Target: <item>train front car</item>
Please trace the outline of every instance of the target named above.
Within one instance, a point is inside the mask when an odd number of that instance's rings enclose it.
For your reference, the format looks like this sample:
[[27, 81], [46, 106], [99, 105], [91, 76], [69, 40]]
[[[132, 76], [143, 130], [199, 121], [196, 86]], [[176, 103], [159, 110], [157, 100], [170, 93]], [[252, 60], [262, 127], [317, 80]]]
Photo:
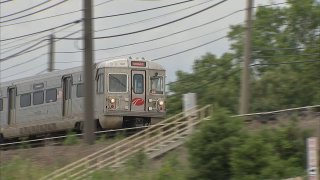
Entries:
[[96, 100], [97, 106], [104, 104], [103, 114], [102, 112], [99, 116], [99, 121], [102, 128], [107, 129], [111, 129], [125, 127], [131, 127], [142, 126], [156, 123], [165, 117], [165, 69], [160, 65], [154, 62], [141, 59], [119, 59], [100, 63], [97, 67], [97, 91], [103, 94], [104, 97], [98, 96]]

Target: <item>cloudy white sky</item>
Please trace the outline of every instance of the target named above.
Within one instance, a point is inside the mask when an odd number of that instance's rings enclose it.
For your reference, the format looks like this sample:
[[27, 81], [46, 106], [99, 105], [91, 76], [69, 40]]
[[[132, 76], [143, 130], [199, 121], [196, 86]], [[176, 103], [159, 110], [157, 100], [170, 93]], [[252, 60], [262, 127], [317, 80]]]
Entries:
[[[36, 35], [13, 40], [5, 40], [10, 38], [32, 33], [65, 24], [82, 18], [82, 0], [68, 0], [54, 7], [38, 13], [28, 16], [30, 14], [63, 1], [64, 0], [50, 0], [36, 8], [16, 14], [16, 13], [37, 5], [46, 1], [42, 0], [14, 0], [10, 2], [0, 4], [1, 8], [0, 15], [1, 37], [1, 60], [33, 45], [43, 39], [47, 39], [50, 34], [54, 34], [58, 38], [82, 29], [82, 22], [71, 26], [67, 26]], [[111, 58], [117, 56], [127, 57], [131, 55], [133, 57], [144, 57], [147, 59], [154, 59], [182, 51], [222, 37], [229, 31], [228, 26], [243, 23], [245, 15], [244, 12], [239, 12], [225, 19], [191, 30], [158, 40], [146, 43], [109, 50], [102, 50], [96, 51], [94, 56], [96, 62]], [[125, 33], [156, 26], [183, 17], [217, 3], [222, 0], [196, 0], [186, 3], [156, 10], [116, 17], [104, 18], [94, 20], [95, 37], [107, 36]], [[95, 40], [94, 49], [105, 49], [152, 39], [164, 36], [190, 28], [219, 18], [231, 13], [245, 8], [246, 4], [246, 0], [229, 0], [217, 6], [199, 14], [172, 24], [152, 30], [126, 36]], [[48, 57], [48, 46], [46, 46], [48, 41], [44, 41], [39, 46], [45, 46], [35, 51], [18, 56], [1, 62], [0, 82], [2, 82], [38, 74], [46, 69]], [[213, 43], [178, 55], [158, 60], [157, 62], [163, 65], [167, 70], [168, 81], [175, 81], [175, 71], [180, 70], [190, 72], [195, 59], [200, 57], [208, 51], [219, 56], [229, 49], [229, 41], [225, 38]], [[94, 10], [94, 17], [104, 16], [141, 10], [165, 5], [183, 1], [184, 0], [162, 0], [158, 1], [134, 0], [93, 0], [95, 5]], [[82, 52], [74, 53], [61, 53], [68, 52], [81, 51], [82, 43], [80, 40], [60, 40], [55, 43], [55, 69], [63, 69], [82, 65]], [[254, 0], [255, 6], [283, 2], [286, 0]], [[79, 32], [70, 37], [81, 37], [82, 32]], [[134, 52], [147, 51], [140, 53]], [[68, 13], [65, 15], [60, 15], [64, 13]], [[180, 41], [190, 40], [185, 42]], [[149, 50], [159, 48], [155, 50]]]

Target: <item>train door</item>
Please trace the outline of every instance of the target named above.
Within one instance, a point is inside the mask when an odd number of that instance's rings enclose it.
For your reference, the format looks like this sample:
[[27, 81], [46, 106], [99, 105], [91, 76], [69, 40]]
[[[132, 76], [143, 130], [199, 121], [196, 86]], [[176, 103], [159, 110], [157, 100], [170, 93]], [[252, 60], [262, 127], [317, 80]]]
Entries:
[[15, 123], [16, 117], [16, 94], [17, 90], [16, 92], [16, 87], [9, 87], [8, 90], [8, 121], [8, 125], [10, 125], [14, 123]]
[[72, 101], [71, 97], [72, 89], [72, 77], [70, 76], [66, 76], [68, 77], [63, 77], [63, 109], [62, 113], [63, 117], [70, 117], [72, 113]]
[[145, 90], [146, 86], [145, 85], [145, 76], [146, 72], [144, 71], [132, 70], [131, 79], [132, 79], [131, 86], [132, 84], [131, 99], [131, 111], [145, 111], [145, 99], [146, 95]]

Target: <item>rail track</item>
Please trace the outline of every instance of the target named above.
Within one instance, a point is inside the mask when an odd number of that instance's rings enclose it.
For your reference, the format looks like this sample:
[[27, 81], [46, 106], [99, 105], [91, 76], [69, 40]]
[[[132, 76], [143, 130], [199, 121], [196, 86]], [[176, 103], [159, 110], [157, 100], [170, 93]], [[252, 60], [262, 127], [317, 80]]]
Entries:
[[[13, 142], [4, 143], [0, 144], [0, 151], [11, 150], [23, 148], [25, 149], [28, 148], [32, 148], [44, 146], [48, 145], [52, 146], [56, 146], [63, 145], [66, 138], [71, 137], [75, 137], [79, 139], [80, 140], [82, 140], [83, 134], [84, 133], [77, 133], [79, 134], [75, 134], [56, 136], [52, 137], [33, 139], [27, 140], [11, 141]], [[113, 138], [117, 136], [118, 135], [122, 135], [126, 137], [134, 134], [146, 128], [151, 127], [149, 126], [140, 126], [138, 127], [126, 128], [110, 130], [100, 131], [95, 131], [96, 139], [97, 140], [105, 136], [109, 138]]]
[[[231, 116], [234, 117], [241, 117], [248, 121], [255, 121], [265, 123], [279, 119], [278, 117], [289, 116], [295, 113], [297, 117], [301, 117], [306, 116], [311, 114], [314, 116], [320, 116], [320, 112], [319, 111], [320, 105], [315, 105], [311, 106], [307, 106], [280, 110], [274, 111], [254, 113], [238, 115]], [[44, 138], [35, 139], [27, 140], [23, 140], [6, 143], [0, 144], [0, 150], [12, 150], [22, 148], [28, 148], [39, 147], [47, 145], [63, 145], [64, 140], [68, 137], [76, 136], [81, 140], [84, 133], [78, 133], [80, 134], [66, 135], [59, 136]], [[154, 126], [152, 124], [148, 126], [143, 126], [130, 128], [126, 128], [111, 130], [99, 131], [95, 132], [96, 136], [96, 139], [99, 139], [102, 135], [106, 135], [108, 137], [115, 137], [117, 134], [121, 134], [125, 136], [129, 136], [143, 129]]]

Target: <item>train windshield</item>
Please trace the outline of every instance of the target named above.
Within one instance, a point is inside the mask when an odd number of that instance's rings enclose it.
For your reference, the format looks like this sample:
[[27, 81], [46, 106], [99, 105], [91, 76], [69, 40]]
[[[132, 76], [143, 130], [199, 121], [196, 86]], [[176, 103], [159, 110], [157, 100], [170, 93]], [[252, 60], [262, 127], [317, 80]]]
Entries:
[[151, 87], [150, 89], [150, 93], [155, 94], [163, 94], [164, 88], [163, 77], [159, 76], [152, 76], [154, 77], [150, 77], [150, 80], [151, 84], [150, 82]]
[[109, 74], [109, 92], [127, 92], [127, 74]]

